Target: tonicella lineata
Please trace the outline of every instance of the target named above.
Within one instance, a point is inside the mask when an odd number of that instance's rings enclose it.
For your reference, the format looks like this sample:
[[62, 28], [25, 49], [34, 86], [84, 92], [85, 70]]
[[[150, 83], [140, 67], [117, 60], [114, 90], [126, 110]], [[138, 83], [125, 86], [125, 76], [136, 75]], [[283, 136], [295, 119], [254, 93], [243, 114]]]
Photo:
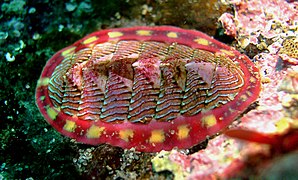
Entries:
[[105, 143], [124, 148], [134, 148], [139, 151], [148, 152], [155, 152], [177, 148], [188, 148], [197, 144], [226, 127], [242, 113], [252, 103], [258, 98], [260, 90], [260, 79], [258, 70], [248, 57], [202, 33], [194, 30], [188, 30], [167, 26], [157, 27], [138, 27], [111, 29], [95, 32], [56, 53], [53, 57], [49, 59], [43, 70], [36, 89], [36, 102], [40, 111], [48, 122], [58, 131], [64, 135], [75, 139], [79, 142], [95, 145]]

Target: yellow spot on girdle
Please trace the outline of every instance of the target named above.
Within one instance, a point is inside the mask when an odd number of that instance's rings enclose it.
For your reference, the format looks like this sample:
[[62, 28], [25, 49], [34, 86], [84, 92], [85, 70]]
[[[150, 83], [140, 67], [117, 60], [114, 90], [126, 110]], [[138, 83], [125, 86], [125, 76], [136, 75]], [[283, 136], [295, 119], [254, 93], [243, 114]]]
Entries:
[[99, 138], [103, 132], [105, 128], [103, 127], [99, 127], [95, 125], [92, 125], [87, 131], [86, 137], [87, 136], [89, 138]]
[[248, 97], [249, 95], [249, 97], [253, 95], [250, 91], [247, 91], [246, 93]]
[[142, 36], [150, 36], [152, 33], [152, 31], [148, 30], [139, 30], [135, 32], [137, 33], [135, 34]]
[[275, 123], [277, 133], [280, 133], [281, 134], [285, 132], [286, 130], [290, 128], [290, 125], [291, 119], [286, 117], [281, 118], [278, 122]]
[[122, 32], [108, 32], [108, 36], [111, 38], [116, 38], [124, 35], [123, 34]]
[[163, 130], [154, 130], [151, 132], [151, 136], [149, 140], [150, 143], [161, 143], [165, 141], [165, 137], [164, 132]]
[[256, 81], [256, 78], [252, 77], [251, 76], [249, 80], [251, 84], [252, 83], [256, 83], [257, 79]]
[[129, 142], [129, 138], [133, 138], [134, 133], [133, 130], [129, 129], [125, 129], [127, 130], [120, 130], [119, 132], [120, 138], [127, 142]]
[[231, 51], [223, 49], [220, 50], [220, 51], [229, 56], [235, 56], [235, 54]]
[[69, 132], [74, 132], [76, 128], [77, 127], [75, 122], [70, 120], [66, 120], [66, 124], [64, 125], [63, 129]]
[[211, 114], [212, 115], [209, 115], [202, 117], [202, 122], [203, 126], [208, 128], [214, 126], [216, 123], [216, 117], [215, 116]]
[[240, 96], [240, 100], [243, 102], [244, 102], [248, 99], [247, 95], [244, 94]]
[[71, 47], [68, 49], [65, 50], [60, 54], [64, 57], [74, 53], [74, 51], [76, 47]]
[[42, 101], [46, 100], [45, 99], [45, 96], [41, 96], [40, 99]]
[[189, 125], [180, 125], [182, 126], [178, 126], [178, 130], [177, 135], [179, 140], [181, 140], [187, 138], [189, 135], [190, 130], [188, 126]]
[[58, 114], [57, 110], [58, 111], [61, 111], [50, 107], [46, 107], [46, 110], [49, 117], [53, 120], [55, 120]]
[[194, 40], [195, 42], [202, 45], [207, 45], [205, 46], [209, 45], [209, 41], [203, 38], [198, 38]]
[[49, 84], [50, 78], [40, 78], [37, 83], [37, 86], [47, 86]]
[[178, 36], [179, 35], [175, 32], [171, 32], [167, 33], [167, 36], [170, 38], [177, 38]]
[[91, 36], [93, 37], [90, 37], [82, 42], [84, 43], [82, 44], [88, 44], [93, 42], [97, 40], [99, 38], [95, 36]]

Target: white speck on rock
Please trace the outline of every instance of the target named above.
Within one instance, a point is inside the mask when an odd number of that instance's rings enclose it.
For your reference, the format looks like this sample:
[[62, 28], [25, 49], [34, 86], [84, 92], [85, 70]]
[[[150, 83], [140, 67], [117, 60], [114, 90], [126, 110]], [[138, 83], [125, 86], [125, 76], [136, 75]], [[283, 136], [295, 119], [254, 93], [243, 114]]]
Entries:
[[5, 54], [5, 57], [8, 62], [12, 62], [15, 61], [15, 57], [8, 52]]

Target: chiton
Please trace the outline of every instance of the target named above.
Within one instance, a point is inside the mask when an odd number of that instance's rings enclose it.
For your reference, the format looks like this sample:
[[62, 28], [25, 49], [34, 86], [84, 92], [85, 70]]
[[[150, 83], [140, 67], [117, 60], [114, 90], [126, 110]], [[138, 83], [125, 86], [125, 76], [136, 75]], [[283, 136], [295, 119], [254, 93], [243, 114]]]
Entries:
[[111, 29], [95, 32], [56, 53], [46, 64], [37, 85], [36, 94], [36, 101], [40, 111], [48, 122], [58, 131], [64, 135], [75, 139], [79, 142], [95, 145], [105, 143], [124, 148], [134, 148], [139, 151], [148, 152], [155, 152], [177, 148], [188, 148], [199, 143], [227, 126], [240, 115], [253, 102], [257, 99], [260, 91], [260, 79], [258, 70], [248, 57], [202, 33], [194, 30], [188, 30], [167, 26], [157, 27], [138, 27]]

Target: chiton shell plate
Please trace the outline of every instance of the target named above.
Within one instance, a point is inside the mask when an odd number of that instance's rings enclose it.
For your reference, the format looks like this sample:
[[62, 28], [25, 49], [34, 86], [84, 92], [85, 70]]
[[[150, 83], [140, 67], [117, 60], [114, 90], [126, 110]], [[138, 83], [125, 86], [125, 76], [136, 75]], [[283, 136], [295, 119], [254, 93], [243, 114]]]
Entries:
[[157, 27], [138, 27], [111, 29], [95, 32], [56, 53], [46, 64], [37, 85], [36, 94], [36, 100], [38, 108], [48, 122], [58, 131], [64, 135], [75, 139], [79, 142], [96, 145], [97, 144], [106, 143], [124, 148], [134, 148], [139, 151], [148, 152], [155, 152], [177, 148], [188, 148], [199, 143], [227, 126], [240, 115], [253, 102], [257, 99], [260, 91], [259, 71], [248, 57], [202, 33], [194, 30], [188, 30], [167, 26]]

